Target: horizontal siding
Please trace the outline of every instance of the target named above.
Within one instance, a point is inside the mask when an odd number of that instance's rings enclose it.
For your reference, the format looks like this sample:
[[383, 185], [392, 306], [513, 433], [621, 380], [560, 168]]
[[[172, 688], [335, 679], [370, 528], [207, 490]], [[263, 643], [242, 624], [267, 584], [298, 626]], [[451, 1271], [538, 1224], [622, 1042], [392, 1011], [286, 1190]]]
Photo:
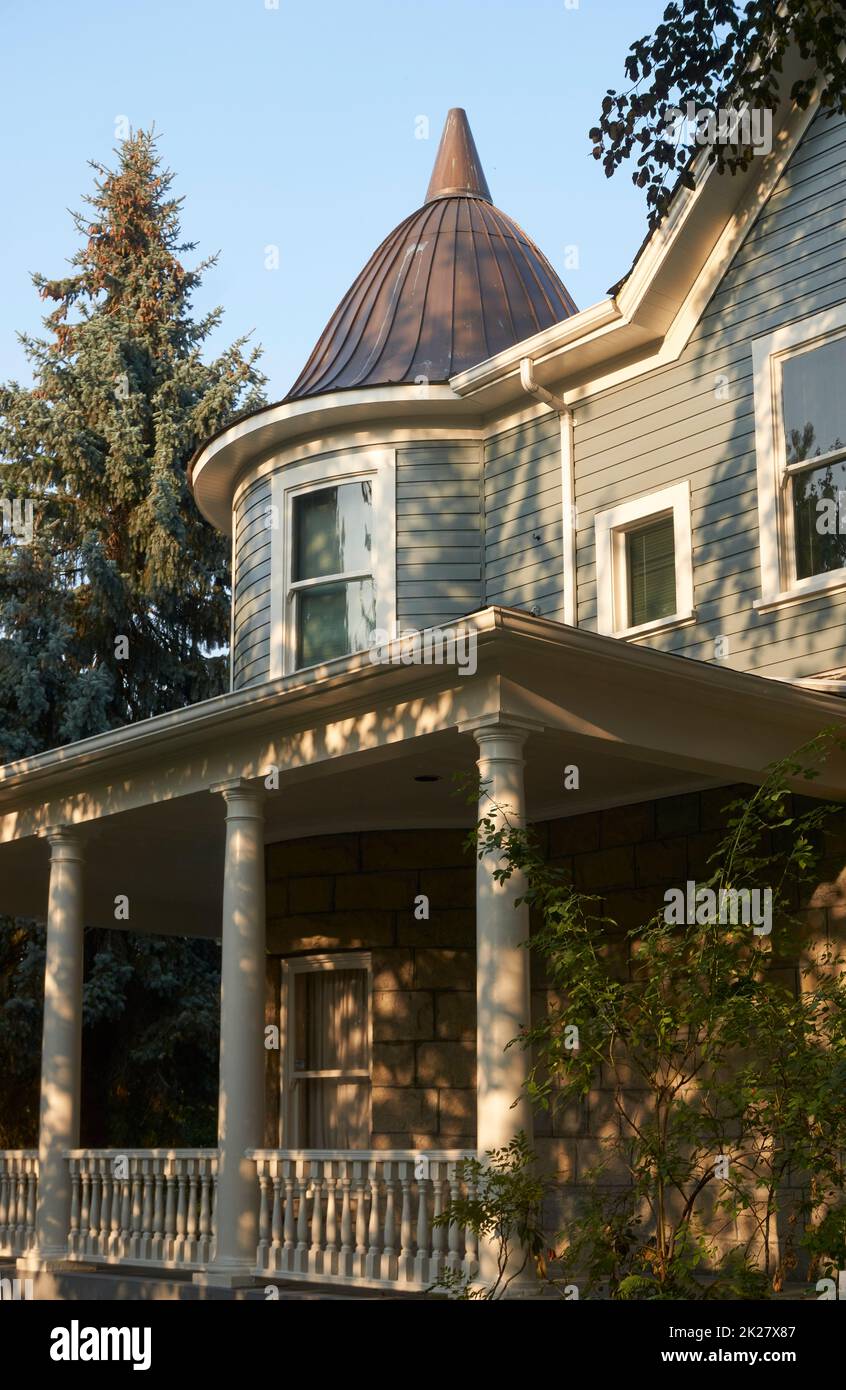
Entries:
[[442, 625], [477, 609], [482, 605], [482, 561], [480, 452], [475, 444], [430, 444], [397, 449], [396, 501], [397, 515], [397, 615], [400, 626], [419, 628]]
[[234, 526], [235, 542], [233, 588], [233, 684], [236, 689], [268, 679], [270, 668], [270, 557], [271, 533], [266, 524], [266, 507], [270, 505], [271, 479], [266, 476], [255, 481], [240, 497], [235, 511]]
[[530, 610], [558, 620], [563, 619], [563, 549], [560, 441], [559, 418], [551, 413], [490, 439], [485, 446], [484, 496], [485, 502], [485, 603]]
[[580, 625], [596, 625], [595, 512], [688, 478], [691, 485], [696, 623], [649, 639], [653, 646], [703, 660], [714, 660], [716, 638], [728, 638], [728, 666], [775, 676], [804, 676], [846, 663], [846, 594], [819, 597], [774, 613], [760, 614], [753, 606], [760, 593], [755, 433], [751, 339], [846, 300], [846, 119], [817, 116], [712, 298], [680, 360], [594, 397], [575, 412], [575, 473], [579, 524], [577, 586]]

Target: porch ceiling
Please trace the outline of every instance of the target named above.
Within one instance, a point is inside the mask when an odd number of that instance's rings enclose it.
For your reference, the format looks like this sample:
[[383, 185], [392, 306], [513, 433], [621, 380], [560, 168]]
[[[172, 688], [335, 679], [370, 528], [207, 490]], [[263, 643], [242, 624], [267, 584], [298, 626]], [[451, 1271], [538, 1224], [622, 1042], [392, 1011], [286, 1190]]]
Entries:
[[[129, 810], [85, 824], [85, 916], [89, 925], [155, 933], [218, 937], [221, 923], [225, 809], [221, 797], [202, 792]], [[454, 780], [473, 771], [475, 748], [469, 738], [453, 729], [427, 735], [424, 743], [399, 744], [390, 758], [349, 767], [330, 762], [282, 775], [279, 790], [268, 794], [265, 804], [266, 842], [359, 830], [473, 826], [474, 815]], [[564, 733], [553, 731], [533, 734], [526, 746], [526, 789], [531, 815], [537, 819], [682, 791], [702, 784], [702, 779], [653, 764], [623, 760], [595, 748], [579, 759], [580, 774], [588, 786], [562, 794], [563, 767], [572, 759], [572, 744]], [[27, 836], [0, 847], [0, 911], [43, 920], [46, 909], [49, 851], [43, 837]], [[115, 898], [125, 894], [131, 907], [129, 921], [115, 921]], [[438, 781], [417, 781], [419, 776], [438, 777]]]
[[[279, 789], [266, 796], [267, 841], [349, 830], [472, 824], [473, 813], [455, 792], [453, 774], [471, 771], [477, 749], [465, 729], [475, 721], [501, 718], [528, 723], [526, 789], [530, 817], [542, 819], [756, 777], [768, 761], [791, 751], [826, 725], [844, 723], [841, 699], [637, 647], [516, 612], [491, 608], [464, 621], [478, 641], [478, 670], [471, 676], [446, 666], [373, 666], [365, 657], [232, 695], [0, 769], [0, 911], [42, 918], [46, 907], [48, 852], [42, 836], [49, 826], [74, 824], [86, 840], [86, 919], [93, 925], [215, 936], [220, 930], [225, 807], [208, 789], [229, 777], [262, 778], [271, 766], [279, 767]], [[846, 795], [846, 755], [837, 752], [814, 787], [816, 795]], [[114, 922], [115, 897], [129, 898], [129, 922]], [[579, 767], [579, 790], [565, 790], [566, 765]]]

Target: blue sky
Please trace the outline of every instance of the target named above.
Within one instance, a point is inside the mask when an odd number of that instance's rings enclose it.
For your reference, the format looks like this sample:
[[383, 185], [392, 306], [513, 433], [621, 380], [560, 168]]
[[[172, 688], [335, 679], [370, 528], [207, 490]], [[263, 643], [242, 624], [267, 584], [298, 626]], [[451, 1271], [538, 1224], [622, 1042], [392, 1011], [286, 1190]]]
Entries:
[[[66, 209], [78, 207], [93, 178], [88, 159], [111, 163], [118, 119], [160, 130], [160, 149], [184, 198], [185, 238], [199, 242], [197, 256], [221, 252], [196, 305], [201, 310], [220, 302], [227, 312], [213, 348], [251, 330], [264, 347], [271, 399], [285, 394], [336, 304], [385, 234], [422, 203], [446, 110], [453, 105], [466, 107], [494, 200], [535, 239], [561, 274], [580, 308], [596, 302], [627, 268], [645, 232], [645, 203], [624, 169], [609, 181], [590, 155], [587, 137], [606, 88], [624, 84], [623, 61], [631, 41], [655, 27], [666, 0], [476, 0], [306, 0], [170, 0], [5, 0], [0, 7], [0, 179], [6, 194], [0, 229], [0, 379], [30, 377], [15, 331], [38, 331], [42, 307], [28, 279], [32, 270], [58, 277], [78, 244]], [[268, 246], [278, 246], [279, 269], [265, 268]], [[421, 115], [429, 120], [429, 139], [417, 139]]]

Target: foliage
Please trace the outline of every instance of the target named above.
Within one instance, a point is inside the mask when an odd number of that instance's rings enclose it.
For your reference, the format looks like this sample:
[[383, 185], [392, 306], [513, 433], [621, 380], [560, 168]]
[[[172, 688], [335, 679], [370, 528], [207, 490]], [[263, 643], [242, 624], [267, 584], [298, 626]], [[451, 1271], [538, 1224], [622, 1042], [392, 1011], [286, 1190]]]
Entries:
[[[609, 89], [603, 99], [599, 121], [589, 134], [595, 155], [610, 178], [627, 159], [637, 159], [632, 178], [637, 187], [646, 188], [651, 227], [656, 225], [665, 212], [676, 185], [695, 187], [689, 147], [674, 134], [671, 110], [691, 102], [698, 112], [728, 108], [773, 112], [779, 102], [786, 52], [795, 43], [802, 58], [812, 60], [811, 74], [792, 82], [789, 95], [799, 108], [806, 109], [818, 83], [822, 108], [846, 115], [846, 61], [842, 50], [846, 39], [846, 9], [840, 0], [671, 0], [656, 30], [632, 43], [624, 67], [629, 86], [623, 91]], [[710, 143], [708, 161], [732, 172], [749, 167], [754, 147], [741, 139], [733, 144]]]
[[[202, 439], [263, 400], [257, 352], [240, 339], [209, 361], [202, 355], [223, 314], [219, 308], [194, 318], [191, 302], [215, 256], [190, 269], [183, 261], [195, 248], [180, 237], [181, 200], [171, 193], [173, 176], [160, 162], [154, 132], [138, 131], [122, 143], [114, 171], [94, 163], [96, 179], [86, 214], [73, 217], [82, 241], [65, 278], [32, 277], [38, 293], [51, 305], [44, 338], [21, 337], [35, 376], [31, 387], [11, 382], [0, 388], [0, 440], [5, 496], [17, 502], [19, 523], [32, 506], [32, 535], [0, 530], [0, 762], [23, 757], [217, 694], [225, 689], [230, 606], [227, 544], [200, 515], [188, 490], [186, 464]], [[140, 937], [119, 931], [87, 934], [83, 1071], [83, 1124], [89, 1143], [188, 1143], [214, 1142], [217, 1074], [218, 948], [214, 943]], [[31, 924], [0, 919], [0, 1144], [31, 1145], [36, 1135], [43, 985], [43, 934]]]
[[[828, 731], [789, 758], [772, 765], [759, 789], [726, 807], [723, 838], [709, 862], [710, 874], [694, 885], [695, 913], [677, 922], [665, 904], [627, 934], [543, 858], [531, 832], [510, 825], [505, 808], [492, 807], [477, 827], [477, 852], [498, 857], [497, 879], [522, 873], [537, 926], [531, 945], [540, 955], [558, 1005], [512, 1044], [534, 1049], [528, 1089], [535, 1105], [546, 1110], [581, 1103], [601, 1084], [612, 1098], [616, 1133], [607, 1139], [574, 1216], [562, 1231], [558, 1265], [564, 1277], [580, 1277], [585, 1294], [599, 1289], [617, 1298], [754, 1298], [778, 1289], [803, 1255], [812, 1274], [843, 1266], [846, 1111], [841, 1103], [846, 1064], [846, 979], [840, 959], [802, 908], [824, 847], [826, 826], [843, 807], [794, 797], [790, 786], [816, 776], [836, 736]], [[772, 892], [772, 931], [708, 911], [707, 895], [742, 889]], [[632, 966], [626, 974], [617, 966], [615, 943], [624, 945]], [[801, 988], [795, 989], [791, 963], [801, 959]]]
[[434, 1219], [434, 1226], [445, 1227], [455, 1224], [474, 1233], [478, 1243], [487, 1243], [496, 1255], [496, 1274], [491, 1284], [481, 1285], [455, 1271], [445, 1270], [434, 1289], [444, 1289], [452, 1298], [494, 1300], [505, 1296], [511, 1283], [522, 1276], [532, 1261], [537, 1269], [543, 1268], [544, 1242], [541, 1223], [542, 1203], [549, 1184], [536, 1173], [536, 1156], [521, 1132], [506, 1147], [488, 1151], [484, 1162], [474, 1157], [463, 1158], [457, 1165], [457, 1181], [466, 1188], [466, 1194], [452, 1198], [443, 1212]]
[[[83, 1010], [82, 1143], [92, 1146], [200, 1146], [216, 1144], [217, 1068], [219, 1013], [219, 946], [213, 941], [149, 937], [118, 930], [87, 932]], [[0, 1144], [0, 1148], [31, 1147], [37, 1142], [44, 963], [44, 931], [33, 924], [0, 923]]]
[[154, 133], [139, 131], [122, 143], [115, 172], [94, 164], [98, 176], [87, 215], [73, 215], [82, 242], [67, 278], [32, 277], [41, 297], [56, 305], [44, 320], [48, 338], [21, 337], [35, 374], [31, 388], [12, 382], [0, 389], [0, 442], [5, 495], [33, 511], [29, 541], [5, 528], [0, 535], [0, 760], [11, 760], [219, 693], [224, 689], [229, 621], [228, 545], [199, 514], [188, 491], [186, 464], [201, 439], [261, 400], [256, 350], [246, 353], [241, 339], [210, 363], [200, 353], [221, 318], [221, 309], [194, 320], [190, 303], [214, 257], [189, 270], [181, 259], [194, 245], [180, 240], [181, 200], [171, 195], [172, 174], [160, 165]]

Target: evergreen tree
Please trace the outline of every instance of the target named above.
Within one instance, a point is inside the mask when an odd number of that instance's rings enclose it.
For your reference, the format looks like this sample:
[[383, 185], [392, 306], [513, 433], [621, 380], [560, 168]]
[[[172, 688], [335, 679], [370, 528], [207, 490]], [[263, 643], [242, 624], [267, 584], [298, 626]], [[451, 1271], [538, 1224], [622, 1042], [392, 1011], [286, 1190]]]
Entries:
[[[115, 172], [98, 165], [89, 216], [73, 218], [83, 241], [66, 279], [32, 278], [42, 297], [55, 306], [44, 321], [47, 338], [21, 338], [34, 369], [34, 385], [0, 387], [0, 451], [5, 524], [0, 530], [0, 763], [214, 695], [225, 689], [229, 609], [228, 545], [200, 516], [187, 489], [186, 462], [204, 437], [262, 401], [258, 354], [240, 339], [210, 363], [200, 356], [222, 310], [193, 319], [190, 301], [213, 257], [188, 270], [181, 259], [195, 247], [180, 240], [180, 200], [171, 195], [172, 175], [160, 164], [153, 132], [140, 131], [123, 143]], [[182, 1143], [215, 1142], [219, 954], [216, 943], [98, 931], [86, 933], [83, 1128], [91, 1142]], [[14, 1147], [36, 1143], [45, 933], [31, 923], [0, 921], [0, 1145]]]
[[[180, 241], [181, 200], [171, 195], [172, 174], [160, 164], [154, 132], [138, 131], [120, 147], [116, 171], [93, 164], [97, 176], [87, 215], [73, 214], [82, 242], [66, 279], [32, 278], [42, 298], [56, 305], [44, 320], [48, 338], [21, 337], [36, 378], [32, 387], [11, 383], [0, 390], [0, 456], [5, 461], [3, 496], [13, 503], [15, 527], [0, 536], [0, 762], [29, 754], [217, 694], [224, 688], [229, 620], [228, 546], [198, 513], [187, 487], [186, 463], [199, 442], [239, 413], [262, 402], [258, 349], [247, 349], [243, 338], [210, 363], [200, 353], [222, 317], [220, 308], [195, 320], [190, 301], [215, 256], [191, 270], [182, 263], [195, 244]], [[32, 535], [24, 534], [31, 504]]]

